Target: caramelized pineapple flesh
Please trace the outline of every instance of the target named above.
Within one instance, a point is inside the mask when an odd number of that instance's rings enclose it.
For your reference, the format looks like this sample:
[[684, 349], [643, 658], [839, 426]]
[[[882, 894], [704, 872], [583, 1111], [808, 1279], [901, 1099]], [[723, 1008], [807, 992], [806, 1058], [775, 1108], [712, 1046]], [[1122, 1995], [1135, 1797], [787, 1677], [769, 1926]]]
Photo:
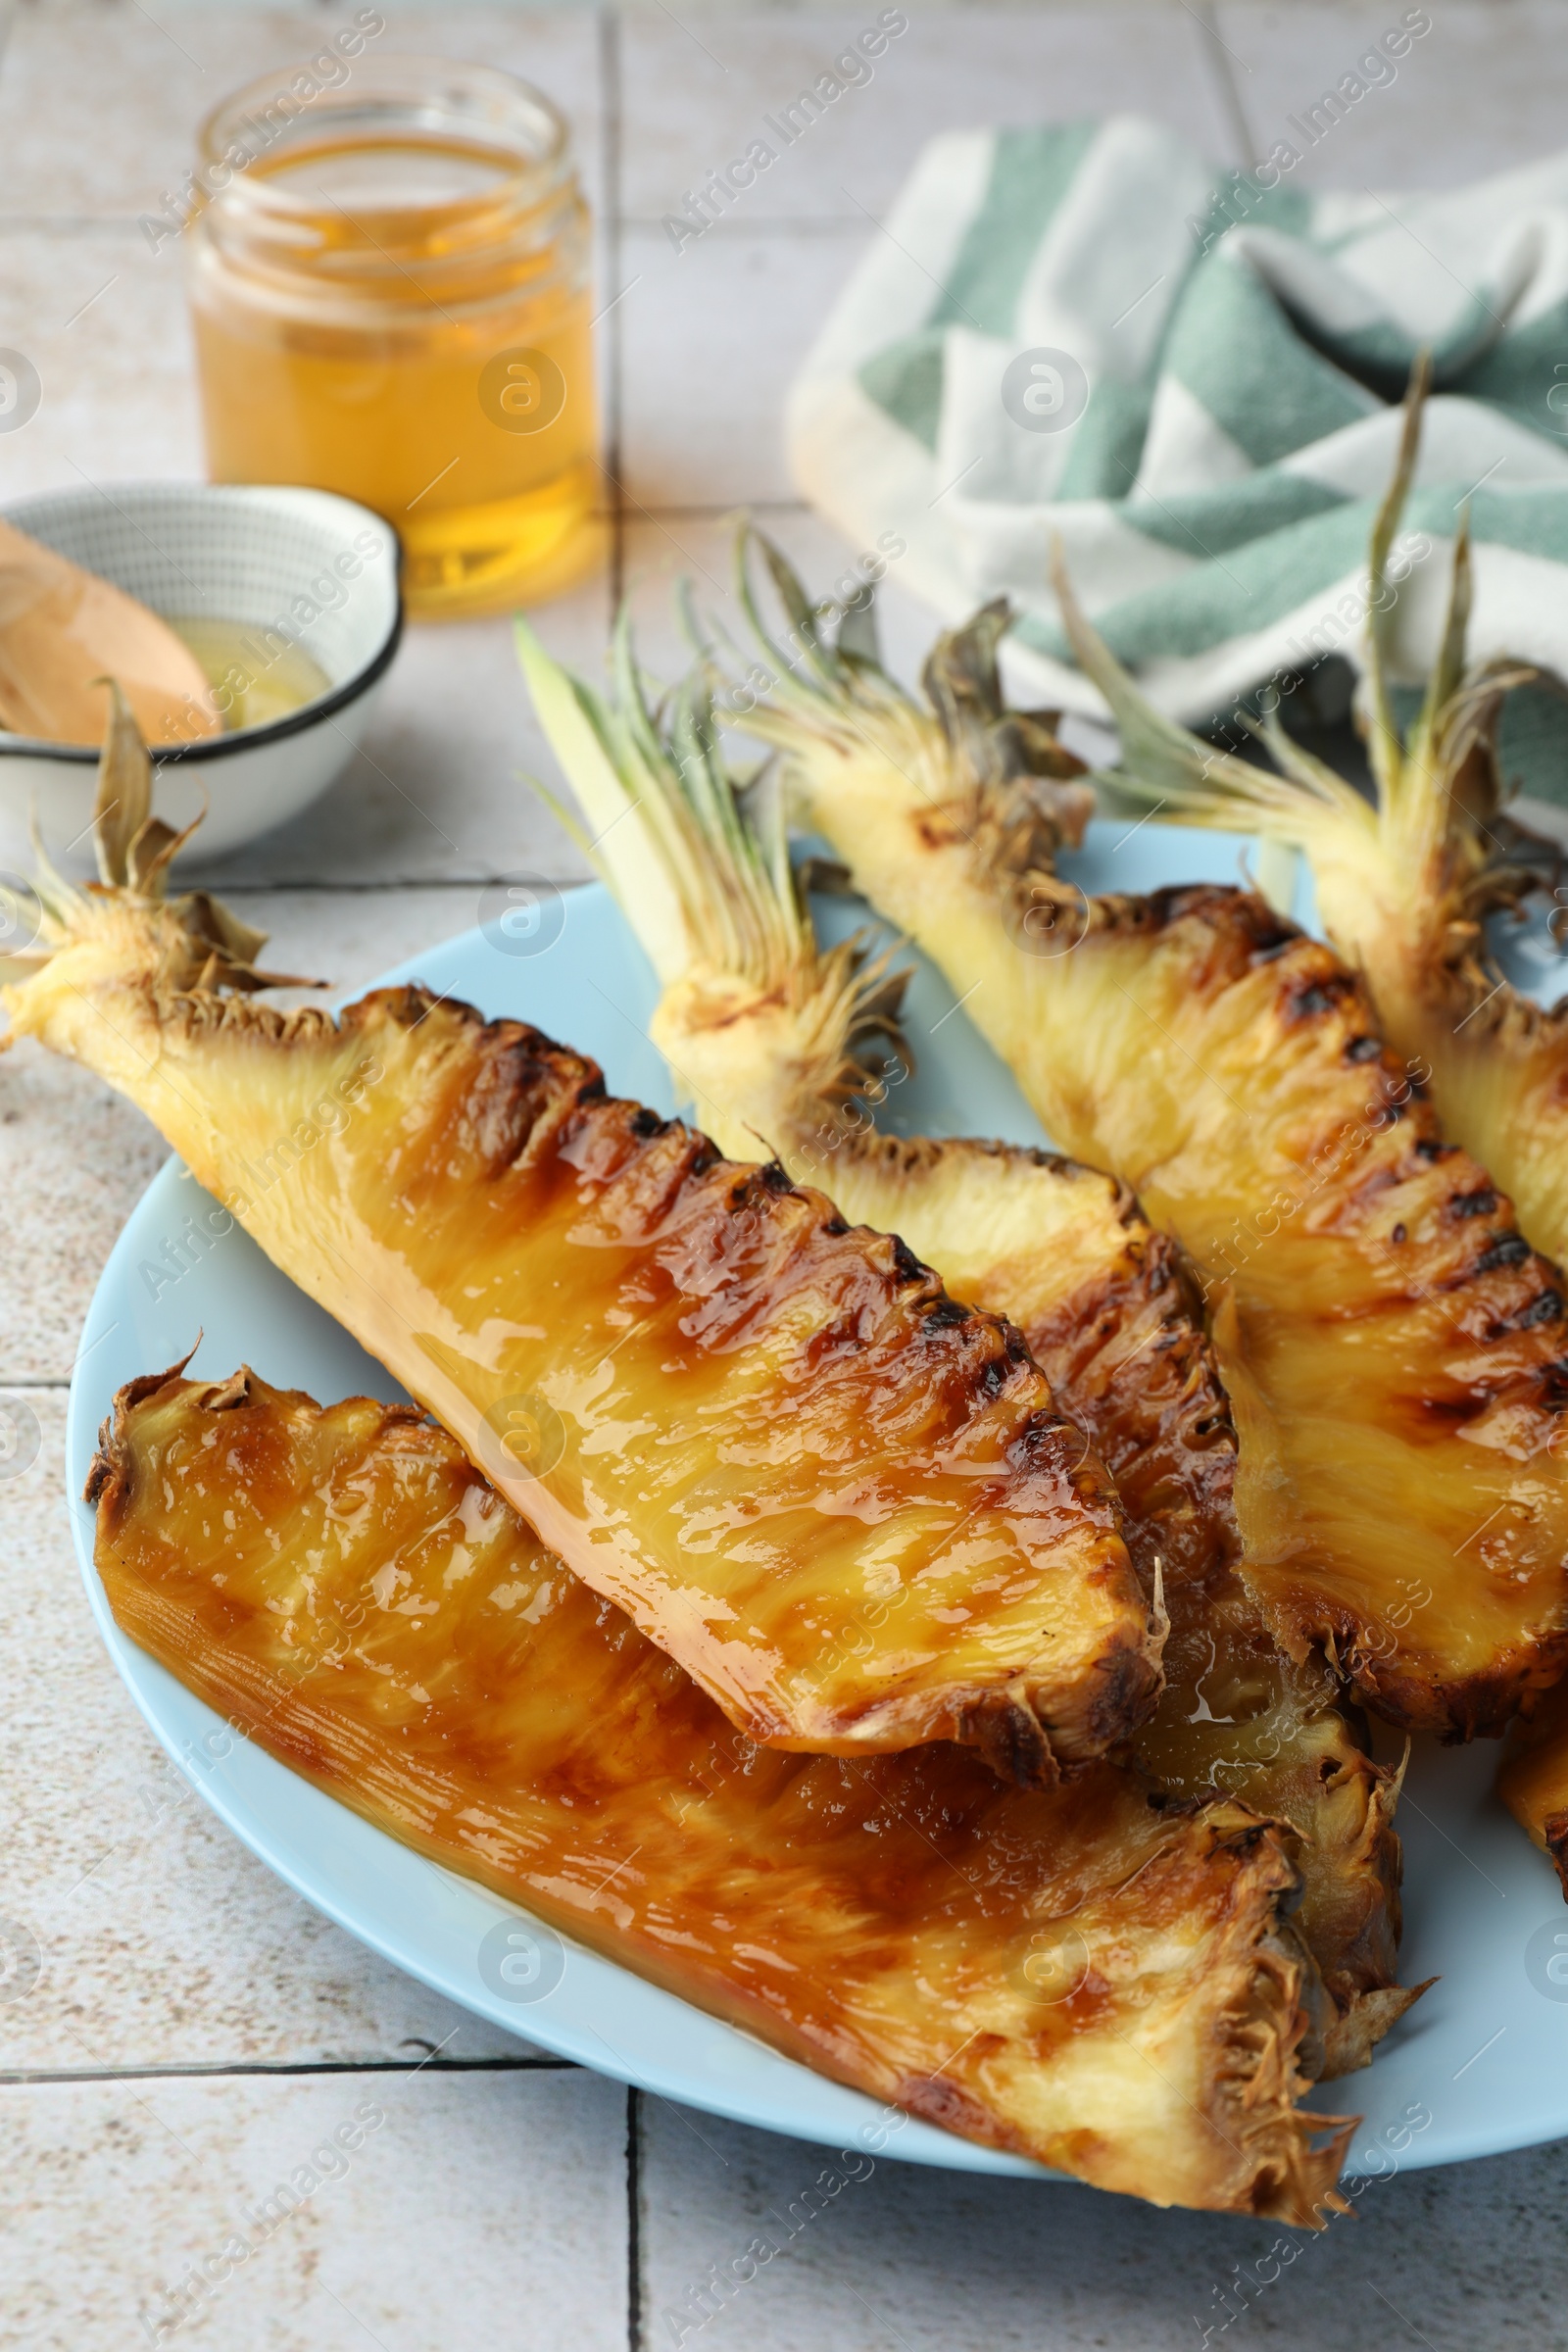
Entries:
[[[1218, 1786], [1297, 1829], [1305, 1885], [1298, 1925], [1336, 2003], [1325, 2072], [1364, 2063], [1376, 2038], [1415, 1996], [1396, 1986], [1399, 1848], [1391, 1824], [1398, 1776], [1372, 1763], [1339, 1706], [1335, 1677], [1289, 1661], [1273, 1642], [1247, 1586], [1233, 1505], [1235, 1430], [1177, 1253], [1114, 1179], [1041, 1152], [956, 1139], [901, 1139], [874, 1131], [866, 1111], [905, 1057], [897, 959], [854, 940], [823, 950], [788, 857], [780, 805], [737, 787], [709, 691], [698, 678], [653, 701], [623, 628], [617, 633], [616, 695], [610, 701], [557, 664], [524, 627], [519, 649], [537, 712], [577, 800], [600, 871], [662, 983], [650, 1030], [677, 1088], [725, 1151], [743, 1155], [762, 1134], [796, 1180], [822, 1182], [853, 1220], [900, 1235], [958, 1298], [1021, 1326], [1059, 1401], [1115, 1472], [1130, 1551], [1149, 1591], [1162, 1590], [1170, 1621], [1166, 1690], [1133, 1751], [1164, 1788], [1182, 1799], [1207, 1798]], [[950, 699], [957, 734], [982, 748], [988, 771], [1027, 775], [1033, 817], [990, 831], [995, 852], [1033, 859], [1054, 847], [1081, 790], [1042, 728], [985, 722], [996, 696], [984, 674]]]
[[991, 866], [977, 854], [970, 802], [956, 791], [945, 808], [863, 743], [834, 755], [812, 740], [788, 756], [807, 823], [827, 838], [866, 898], [932, 956], [1062, 1147], [1133, 1185], [1152, 1220], [1176, 1238], [1201, 1274], [1242, 1442], [1237, 1506], [1251, 1575], [1277, 1637], [1298, 1656], [1326, 1643], [1368, 1703], [1396, 1725], [1461, 1737], [1500, 1727], [1525, 1691], [1554, 1680], [1568, 1658], [1568, 1491], [1554, 1443], [1568, 1388], [1558, 1281], [1519, 1236], [1512, 1210], [1471, 1159], [1444, 1145], [1418, 1080], [1381, 1049], [1366, 993], [1338, 960], [1244, 893], [1208, 888], [1096, 901], [1041, 872], [1023, 878]]
[[1175, 1796], [1193, 1801], [1218, 1788], [1297, 1830], [1304, 1891], [1295, 1920], [1338, 2007], [1327, 2036], [1327, 2075], [1368, 2063], [1374, 2043], [1417, 1996], [1396, 1984], [1401, 1849], [1393, 1826], [1399, 1773], [1374, 1763], [1338, 1701], [1339, 1684], [1318, 1659], [1297, 1664], [1278, 1648], [1249, 1584], [1235, 1510], [1236, 1438], [1193, 1286], [1169, 1238], [1151, 1228], [1126, 1187], [1101, 1173], [1047, 1152], [958, 1139], [906, 1139], [843, 1128], [827, 1155], [835, 1197], [855, 1218], [899, 1232], [920, 1255], [940, 1264], [954, 1294], [1018, 1323], [1058, 1399], [1113, 1474], [1122, 1502], [1128, 1549], [1151, 1589], [1158, 1577], [1170, 1622], [1160, 1704], [1132, 1743], [1140, 1766]]
[[411, 1410], [356, 1399], [324, 1409], [242, 1373], [220, 1389], [161, 1375], [122, 1392], [88, 1491], [98, 1509], [96, 1560], [118, 1623], [195, 1692], [314, 1783], [432, 1859], [480, 1881], [601, 1952], [831, 2076], [983, 2143], [1027, 2154], [1097, 2184], [1155, 2200], [1313, 2222], [1329, 2206], [1345, 2133], [1296, 2110], [1322, 1994], [1284, 1910], [1296, 1882], [1277, 1831], [1238, 1804], [1162, 1808], [1134, 1777], [1102, 1762], [1050, 1791], [1009, 1788], [953, 1744], [865, 1760], [784, 1755], [752, 1742], [611, 1604], [585, 1588], [473, 1470], [451, 1439]]
[[1559, 1264], [1568, 1262], [1568, 1019], [1560, 1005], [1548, 1011], [1497, 983], [1489, 969], [1468, 957], [1458, 969], [1425, 979], [1418, 1004], [1396, 1028], [1431, 1064], [1433, 1093], [1446, 1126], [1480, 1161], [1513, 1200], [1521, 1230], [1534, 1246]]
[[1060, 1413], [1017, 1332], [960, 1305], [893, 1239], [848, 1228], [821, 1194], [795, 1190], [781, 1171], [723, 1163], [701, 1135], [605, 1094], [597, 1067], [515, 1022], [496, 1022], [416, 990], [381, 992], [332, 1018], [157, 985], [152, 919], [115, 897], [89, 906], [76, 936], [8, 999], [15, 1027], [74, 1055], [126, 1092], [274, 1260], [428, 1405], [583, 1580], [626, 1609], [755, 1739], [850, 1754], [951, 1737], [977, 1744], [1006, 1773], [1034, 1780], [1105, 1750], [1149, 1712], [1158, 1692], [1157, 1633], [1122, 1542], [1110, 1480]]

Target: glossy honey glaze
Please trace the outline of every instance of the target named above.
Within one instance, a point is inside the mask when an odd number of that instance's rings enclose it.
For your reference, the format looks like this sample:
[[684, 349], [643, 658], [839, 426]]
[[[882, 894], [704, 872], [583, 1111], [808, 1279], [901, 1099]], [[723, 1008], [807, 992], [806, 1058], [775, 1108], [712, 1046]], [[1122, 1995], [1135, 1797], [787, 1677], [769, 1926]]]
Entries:
[[[1277, 1645], [1250, 1581], [1235, 1510], [1237, 1438], [1191, 1281], [1174, 1247], [1123, 1199], [1121, 1250], [1076, 1291], [1022, 1316], [1032, 1351], [1117, 1479], [1133, 1558], [1161, 1568], [1170, 1631], [1164, 1653], [1166, 1685], [1157, 1709], [1133, 1741], [1138, 1762], [1161, 1787], [1188, 1798], [1218, 1788], [1296, 1829], [1304, 1888], [1296, 1921], [1337, 2005], [1324, 2072], [1339, 2074], [1368, 2063], [1374, 2045], [1417, 1996], [1396, 1984], [1402, 1856], [1394, 1822], [1401, 1771], [1375, 1763], [1339, 1682], [1318, 1657], [1297, 1662]], [[1097, 1179], [1076, 1169], [1080, 1188]]]
[[[1305, 1882], [1297, 1923], [1336, 2002], [1326, 2073], [1366, 2064], [1374, 2043], [1414, 1997], [1396, 1984], [1401, 1849], [1393, 1826], [1399, 1773], [1375, 1763], [1321, 1658], [1297, 1663], [1277, 1646], [1248, 1578], [1235, 1510], [1236, 1437], [1195, 1289], [1173, 1242], [1151, 1228], [1127, 1189], [1102, 1173], [1042, 1152], [964, 1139], [903, 1139], [834, 1115], [820, 1099], [801, 1108], [774, 1102], [767, 1131], [793, 1173], [827, 1158], [835, 1199], [857, 1221], [901, 1234], [960, 1298], [1016, 1322], [1060, 1402], [1115, 1477], [1129, 1550], [1150, 1589], [1158, 1578], [1170, 1623], [1161, 1700], [1133, 1741], [1137, 1761], [1171, 1794], [1194, 1799], [1220, 1789], [1299, 1832], [1296, 1855]], [[725, 1137], [760, 1112], [762, 1092], [781, 1059], [766, 1047], [773, 1016], [763, 1005], [752, 1054], [730, 1051]], [[700, 1067], [701, 1038], [672, 1039], [673, 1066]]]
[[891, 760], [856, 749], [800, 756], [790, 773], [807, 818], [850, 868], [857, 887], [936, 960], [1061, 1147], [1132, 1185], [1152, 1221], [1174, 1236], [1200, 1271], [1241, 1440], [1237, 1506], [1252, 1578], [1277, 1638], [1298, 1653], [1320, 1644], [1350, 1672], [1360, 1696], [1396, 1725], [1461, 1738], [1501, 1727], [1525, 1692], [1554, 1681], [1568, 1658], [1568, 1460], [1557, 1437], [1568, 1393], [1564, 1299], [1555, 1270], [1528, 1250], [1510, 1207], [1473, 1160], [1445, 1144], [1421, 1078], [1383, 1050], [1366, 990], [1339, 959], [1245, 892], [1205, 887], [1093, 900], [1048, 874], [992, 872], [974, 855], [966, 798], [948, 823]]
[[856, 1752], [955, 1736], [980, 1743], [1008, 1773], [1035, 1778], [1103, 1750], [1150, 1711], [1157, 1693], [1157, 1631], [1121, 1539], [1113, 1489], [1012, 1328], [956, 1303], [896, 1239], [847, 1227], [826, 1200], [773, 1171], [724, 1162], [694, 1131], [604, 1095], [597, 1067], [529, 1030], [413, 990], [378, 993], [330, 1021], [198, 993], [166, 999], [123, 976], [142, 950], [108, 937], [123, 910], [107, 909], [104, 938], [65, 950], [12, 1001], [15, 1019], [119, 1082], [282, 1268], [395, 1372], [585, 1580], [624, 1608], [754, 1736], [779, 1744]]
[[276, 1755], [426, 1854], [486, 1883], [604, 1952], [832, 2075], [956, 2131], [1152, 2199], [1309, 2218], [1335, 2177], [1332, 2151], [1312, 2155], [1293, 2104], [1296, 2049], [1321, 1997], [1310, 1965], [1278, 1914], [1294, 1884], [1276, 1834], [1240, 1806], [1164, 1808], [1134, 1776], [1099, 1764], [1050, 1792], [1011, 1789], [952, 1744], [867, 1761], [783, 1755], [751, 1742], [612, 1606], [586, 1590], [471, 1469], [451, 1440], [412, 1411], [357, 1399], [326, 1409], [243, 1374], [220, 1389], [159, 1376], [122, 1393], [89, 1491], [98, 1507], [97, 1564], [119, 1623], [177, 1677]]
[[[1568, 1656], [1568, 1481], [1556, 1440], [1568, 1389], [1560, 1278], [1520, 1238], [1511, 1208], [1468, 1156], [1445, 1143], [1419, 1079], [1383, 1053], [1363, 987], [1334, 956], [1241, 892], [1189, 892], [1139, 903], [1072, 957], [1061, 1030], [1070, 1034], [1089, 997], [1105, 1002], [1103, 1090], [1090, 1110], [1081, 1070], [1060, 1054], [1061, 1092], [1100, 1157], [1124, 1169], [1152, 1216], [1176, 1234], [1202, 1272], [1213, 1308], [1216, 1348], [1243, 1441], [1236, 1502], [1251, 1567], [1289, 1642], [1324, 1641], [1349, 1664], [1369, 1702], [1397, 1724], [1463, 1736], [1500, 1726], [1525, 1692], [1556, 1678]], [[1201, 1083], [1187, 1081], [1168, 1057], [1156, 1081], [1134, 1087], [1134, 1065], [1147, 1066], [1151, 1017], [1203, 1065]]]

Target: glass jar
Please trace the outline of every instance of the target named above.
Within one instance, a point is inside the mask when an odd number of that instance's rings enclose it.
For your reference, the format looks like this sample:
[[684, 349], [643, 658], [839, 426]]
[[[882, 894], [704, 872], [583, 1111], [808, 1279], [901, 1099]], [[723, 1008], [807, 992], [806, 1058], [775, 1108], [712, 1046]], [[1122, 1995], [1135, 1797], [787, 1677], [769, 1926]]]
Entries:
[[317, 77], [270, 74], [228, 98], [201, 127], [189, 277], [211, 479], [220, 482], [299, 483], [340, 492], [379, 512], [402, 535], [409, 609], [428, 616], [484, 612], [557, 593], [596, 562], [597, 435], [589, 270], [590, 223], [562, 116], [538, 91], [499, 71], [442, 60], [360, 55], [338, 84], [302, 97]]

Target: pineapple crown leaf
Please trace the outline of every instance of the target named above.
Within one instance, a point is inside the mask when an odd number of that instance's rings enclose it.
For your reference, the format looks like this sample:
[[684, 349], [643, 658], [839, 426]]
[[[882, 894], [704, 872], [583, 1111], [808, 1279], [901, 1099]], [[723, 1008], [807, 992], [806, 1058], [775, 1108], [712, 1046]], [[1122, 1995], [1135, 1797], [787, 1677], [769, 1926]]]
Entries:
[[[118, 681], [110, 677], [97, 680], [109, 689], [110, 710], [100, 757], [93, 821], [93, 838], [101, 883], [110, 888], [134, 888], [129, 865], [131, 844], [138, 842], [151, 818], [152, 762], [128, 703]], [[154, 886], [146, 895], [161, 895]]]
[[1470, 502], [1467, 498], [1462, 505], [1456, 533], [1448, 598], [1442, 639], [1413, 733], [1418, 740], [1435, 738], [1442, 716], [1461, 688], [1465, 675], [1465, 649], [1473, 598], [1473, 568]]
[[1467, 675], [1464, 655], [1474, 587], [1469, 504], [1461, 511], [1442, 638], [1418, 715], [1403, 737], [1396, 720], [1389, 681], [1396, 596], [1389, 569], [1396, 535], [1413, 483], [1431, 373], [1430, 354], [1420, 352], [1406, 391], [1396, 466], [1374, 519], [1369, 548], [1366, 676], [1368, 753], [1377, 794], [1375, 806], [1288, 733], [1274, 710], [1259, 720], [1238, 710], [1238, 721], [1266, 746], [1278, 774], [1223, 753], [1155, 711], [1084, 616], [1067, 580], [1058, 545], [1052, 571], [1066, 632], [1078, 663], [1103, 694], [1121, 737], [1121, 760], [1106, 776], [1121, 792], [1182, 820], [1215, 828], [1244, 824], [1310, 847], [1329, 833], [1368, 842], [1382, 834], [1387, 847], [1414, 858], [1461, 818], [1483, 822], [1498, 805], [1494, 742], [1505, 695], [1539, 674], [1524, 665], [1498, 658]]
[[597, 839], [579, 838], [668, 988], [695, 968], [746, 978], [761, 989], [781, 989], [795, 1005], [828, 1004], [856, 1039], [875, 1031], [895, 1040], [904, 975], [890, 972], [891, 948], [872, 956], [860, 938], [820, 952], [790, 858], [785, 807], [777, 776], [766, 766], [743, 783], [727, 767], [707, 656], [675, 686], [654, 699], [635, 656], [628, 616], [623, 609], [614, 633], [612, 697], [602, 699], [553, 661], [524, 622], [518, 625], [519, 652], [536, 710]]
[[[755, 524], [744, 520], [738, 528], [735, 546], [736, 597], [758, 647], [774, 670], [768, 691], [801, 709], [829, 707], [853, 691], [857, 667], [869, 668], [867, 663], [854, 664], [842, 657], [835, 641], [825, 634], [822, 610], [811, 606], [801, 580], [781, 551]], [[760, 558], [787, 621], [790, 651], [775, 639], [762, 614], [755, 578], [754, 554]]]
[[1370, 707], [1369, 755], [1380, 793], [1392, 789], [1401, 770], [1403, 752], [1387, 684], [1396, 597], [1389, 593], [1388, 562], [1414, 475], [1419, 450], [1422, 415], [1431, 379], [1431, 353], [1423, 348], [1415, 358], [1406, 391], [1398, 449], [1394, 472], [1374, 519], [1369, 548], [1369, 608], [1366, 675]]
[[519, 653], [536, 710], [588, 823], [574, 835], [626, 915], [666, 986], [703, 960], [730, 970], [766, 966], [793, 920], [793, 880], [780, 885], [776, 868], [739, 813], [735, 784], [724, 765], [708, 678], [702, 666], [655, 702], [635, 657], [628, 612], [621, 611], [612, 648], [612, 694], [603, 698], [553, 661], [524, 622], [517, 625]]
[[1386, 592], [1388, 555], [1412, 485], [1432, 372], [1429, 354], [1422, 351], [1411, 369], [1396, 466], [1374, 525], [1369, 569], [1372, 603], [1368, 636], [1367, 688], [1371, 713], [1369, 751], [1387, 847], [1402, 860], [1426, 868], [1434, 855], [1465, 864], [1485, 863], [1478, 839], [1497, 810], [1502, 795], [1496, 756], [1497, 728], [1507, 694], [1544, 674], [1504, 657], [1493, 657], [1470, 672], [1466, 666], [1466, 645], [1473, 601], [1474, 571], [1470, 501], [1460, 508], [1442, 636], [1417, 715], [1402, 742], [1393, 719], [1388, 678], [1395, 598]]
[[836, 650], [842, 661], [858, 663], [867, 670], [885, 673], [881, 658], [875, 582], [869, 582], [843, 608], [836, 638]]
[[1200, 825], [1232, 829], [1242, 814], [1261, 830], [1292, 835], [1300, 830], [1304, 804], [1326, 815], [1368, 813], [1349, 786], [1293, 743], [1275, 716], [1246, 723], [1263, 742], [1291, 781], [1212, 746], [1155, 710], [1085, 616], [1072, 588], [1059, 542], [1054, 547], [1053, 580], [1066, 635], [1080, 667], [1103, 695], [1121, 739], [1121, 760], [1105, 777], [1127, 795]]
[[1012, 710], [1007, 705], [1001, 677], [999, 651], [1015, 618], [1008, 601], [1001, 596], [984, 606], [962, 627], [940, 634], [922, 669], [921, 684], [949, 744], [980, 786], [1008, 786], [1033, 778], [1064, 783], [1087, 773], [1086, 763], [1066, 749], [1056, 735], [1060, 711]]
[[[1003, 861], [1038, 862], [1063, 841], [1078, 841], [1093, 805], [1092, 792], [1075, 783], [1087, 767], [1057, 740], [1057, 712], [1010, 710], [1002, 689], [998, 651], [1015, 617], [1005, 598], [993, 599], [963, 625], [939, 635], [922, 671], [923, 702], [911, 696], [885, 668], [878, 648], [874, 593], [868, 588], [845, 604], [811, 606], [786, 558], [749, 523], [737, 534], [737, 595], [763, 665], [762, 691], [753, 691], [756, 667], [730, 686], [724, 708], [739, 726], [779, 750], [788, 761], [809, 759], [815, 748], [840, 757], [867, 755], [889, 763], [928, 801], [985, 805], [989, 821], [975, 830], [1007, 842]], [[761, 616], [753, 552], [759, 550], [790, 627], [795, 656], [788, 655]], [[745, 658], [730, 652], [737, 669]]]
[[[32, 835], [36, 870], [30, 891], [40, 909], [37, 949], [0, 958], [0, 980], [24, 983], [90, 928], [100, 910], [117, 904], [167, 915], [183, 943], [182, 962], [198, 991], [251, 993], [273, 987], [318, 987], [315, 979], [261, 970], [256, 960], [268, 939], [204, 889], [169, 897], [169, 867], [204, 819], [205, 810], [178, 832], [152, 813], [153, 764], [128, 701], [117, 679], [105, 678], [111, 705], [99, 762], [93, 823], [94, 845], [100, 879], [81, 888], [61, 876], [44, 848], [34, 816]], [[0, 902], [16, 923], [27, 914], [20, 894], [0, 884]]]

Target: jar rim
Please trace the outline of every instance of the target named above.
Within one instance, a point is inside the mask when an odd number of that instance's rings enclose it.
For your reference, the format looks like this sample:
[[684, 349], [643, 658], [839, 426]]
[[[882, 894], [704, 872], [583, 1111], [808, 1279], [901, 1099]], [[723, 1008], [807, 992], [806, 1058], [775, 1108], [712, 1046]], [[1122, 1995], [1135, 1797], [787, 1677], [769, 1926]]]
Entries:
[[[411, 133], [462, 134], [493, 152], [501, 169], [482, 200], [486, 205], [547, 191], [569, 168], [570, 129], [560, 108], [538, 87], [498, 68], [425, 55], [395, 53], [365, 61], [344, 59], [344, 80], [319, 86], [308, 98], [293, 87], [311, 64], [277, 68], [232, 92], [208, 114], [197, 130], [198, 181], [214, 167], [232, 170], [226, 188], [280, 219], [307, 216], [318, 210], [319, 198], [282, 186], [270, 173], [255, 173], [253, 166], [274, 150], [284, 153], [302, 125], [307, 130], [355, 118], [368, 128], [379, 112]], [[473, 208], [475, 197], [469, 193], [443, 200], [419, 199], [421, 211], [461, 214]], [[272, 116], [285, 106], [289, 113], [274, 125]]]

